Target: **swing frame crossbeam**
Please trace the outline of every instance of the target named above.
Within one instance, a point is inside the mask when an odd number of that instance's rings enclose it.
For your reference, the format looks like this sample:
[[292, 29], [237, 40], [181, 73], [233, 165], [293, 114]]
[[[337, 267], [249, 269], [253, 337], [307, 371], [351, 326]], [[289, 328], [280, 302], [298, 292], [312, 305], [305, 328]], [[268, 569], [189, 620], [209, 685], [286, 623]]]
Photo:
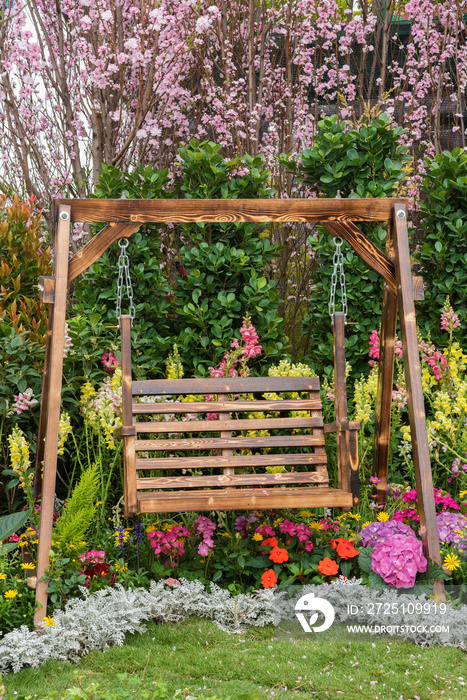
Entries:
[[[421, 280], [412, 276], [407, 226], [407, 200], [402, 198], [382, 199], [336, 199], [201, 200], [135, 200], [57, 199], [54, 206], [55, 236], [54, 269], [52, 277], [41, 278], [39, 287], [42, 301], [50, 305], [49, 312], [35, 476], [35, 494], [42, 497], [38, 549], [35, 623], [39, 623], [46, 616], [47, 582], [44, 576], [50, 563], [62, 387], [63, 353], [69, 283], [93, 264], [117, 240], [130, 237], [144, 223], [309, 222], [319, 223], [333, 236], [345, 239], [362, 259], [384, 279], [374, 452], [374, 475], [378, 477], [377, 493], [381, 502], [385, 502], [387, 486], [391, 408], [395, 355], [396, 321], [399, 313], [411, 435], [422, 544], [425, 556], [441, 564], [421, 375], [414, 298], [420, 298]], [[71, 225], [75, 222], [108, 224], [69, 260]], [[385, 254], [372, 243], [353, 222], [388, 222]], [[442, 594], [444, 584], [439, 580], [435, 585], [435, 594]]]

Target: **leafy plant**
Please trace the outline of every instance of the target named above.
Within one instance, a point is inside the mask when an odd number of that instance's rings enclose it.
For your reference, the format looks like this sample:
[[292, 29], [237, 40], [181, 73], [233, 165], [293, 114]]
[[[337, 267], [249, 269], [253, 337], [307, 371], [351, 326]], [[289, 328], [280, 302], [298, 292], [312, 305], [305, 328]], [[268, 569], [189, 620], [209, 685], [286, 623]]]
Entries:
[[[0, 220], [0, 318], [17, 333], [27, 332], [29, 339], [44, 345], [46, 329], [46, 315], [45, 306], [39, 299], [35, 288], [41, 275], [50, 275], [52, 270], [50, 250], [43, 226], [41, 213], [34, 205], [34, 197], [22, 202], [16, 194], [11, 198], [0, 194], [0, 211], [3, 216]], [[32, 355], [30, 362], [35, 359]]]
[[[279, 301], [274, 282], [269, 276], [268, 268], [278, 252], [265, 233], [264, 225], [226, 223], [185, 224], [170, 228], [163, 226], [145, 226], [132, 236], [128, 252], [136, 312], [133, 332], [136, 375], [163, 376], [165, 359], [174, 342], [178, 344], [187, 373], [205, 375], [210, 365], [218, 363], [235, 327], [247, 311], [251, 314], [264, 345], [263, 357], [275, 357], [282, 353], [285, 344], [282, 334], [283, 322], [278, 313]], [[153, 167], [139, 168], [130, 174], [113, 167], [104, 165], [94, 194], [99, 197], [166, 198], [181, 196], [187, 199], [204, 198], [238, 198], [269, 197], [274, 193], [268, 184], [270, 175], [259, 156], [226, 161], [221, 154], [221, 147], [214, 142], [192, 140], [179, 150], [179, 179], [170, 188], [166, 170], [159, 171]], [[99, 324], [101, 341], [111, 348], [116, 339], [117, 249], [111, 249], [90, 268], [85, 279], [77, 282], [75, 297], [77, 313]]]
[[[381, 114], [354, 128], [334, 115], [319, 122], [313, 148], [304, 149], [298, 156], [282, 155], [279, 160], [301, 182], [322, 197], [372, 198], [392, 196], [406, 174], [405, 165], [410, 159], [407, 148], [399, 144], [403, 131], [400, 127], [394, 128], [387, 114]], [[348, 360], [358, 373], [363, 371], [368, 339], [371, 330], [379, 327], [381, 317], [382, 281], [379, 275], [367, 266], [345, 242], [343, 246], [348, 305], [347, 320], [354, 324], [348, 338]], [[328, 313], [334, 250], [331, 236], [318, 226], [318, 234], [307, 241], [315, 253], [318, 263], [314, 276], [315, 288], [310, 301], [310, 310], [303, 320], [302, 331], [309, 336], [309, 359], [319, 374], [332, 372], [333, 354], [332, 329]], [[379, 224], [360, 224], [364, 233], [380, 248], [384, 246], [386, 232]], [[336, 310], [341, 308], [341, 294], [338, 288], [336, 296]]]
[[423, 329], [431, 334], [432, 340], [436, 343], [440, 342], [439, 310], [448, 295], [464, 329], [467, 323], [467, 154], [464, 149], [456, 148], [452, 152], [444, 151], [431, 161], [425, 160], [426, 174], [422, 189], [427, 201], [420, 206], [423, 216], [421, 224], [424, 233], [421, 247], [415, 254], [415, 260], [420, 265], [425, 278], [425, 299], [417, 305], [419, 323]]

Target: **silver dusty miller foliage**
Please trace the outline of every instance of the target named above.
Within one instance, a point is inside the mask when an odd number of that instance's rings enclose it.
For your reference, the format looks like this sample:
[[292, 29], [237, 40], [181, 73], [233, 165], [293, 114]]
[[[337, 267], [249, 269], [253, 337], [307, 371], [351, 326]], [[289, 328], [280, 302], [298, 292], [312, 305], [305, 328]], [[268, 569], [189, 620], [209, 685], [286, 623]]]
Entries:
[[[241, 633], [248, 627], [279, 623], [281, 619], [291, 619], [294, 614], [294, 602], [286, 594], [267, 589], [232, 597], [230, 593], [214, 584], [210, 586], [212, 592], [207, 592], [200, 582], [181, 579], [180, 585], [169, 588], [162, 582], [152, 582], [149, 591], [144, 589], [127, 590], [119, 585], [89, 595], [87, 589], [81, 588], [85, 599], [75, 599], [67, 603], [64, 610], [56, 610], [53, 617], [56, 626], [45, 626], [34, 632], [23, 626], [0, 638], [0, 673], [15, 672], [26, 666], [38, 667], [50, 659], [77, 661], [93, 649], [103, 650], [114, 645], [122, 645], [126, 634], [146, 631], [143, 621], [176, 622], [194, 616], [210, 619], [227, 633]], [[334, 606], [337, 621], [348, 622], [348, 604], [364, 606], [368, 601], [390, 603], [426, 602], [425, 596], [401, 595], [390, 590], [380, 591], [363, 586], [356, 579], [349, 586], [336, 583], [302, 587], [300, 595], [311, 592], [326, 599]], [[467, 606], [455, 611], [449, 606], [442, 620], [450, 633], [434, 634], [419, 633], [406, 635], [409, 640], [422, 645], [439, 644], [467, 648], [465, 623]], [[401, 614], [400, 619], [392, 616], [391, 625], [417, 625], [419, 621], [415, 616]], [[361, 613], [357, 624], [385, 624], [383, 620]]]

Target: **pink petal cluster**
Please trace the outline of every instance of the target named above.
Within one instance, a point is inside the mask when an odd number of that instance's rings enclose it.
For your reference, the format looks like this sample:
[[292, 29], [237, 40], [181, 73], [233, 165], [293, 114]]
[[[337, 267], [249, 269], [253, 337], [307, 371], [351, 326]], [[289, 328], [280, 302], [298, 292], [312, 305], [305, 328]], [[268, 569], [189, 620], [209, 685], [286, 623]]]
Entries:
[[441, 329], [446, 331], [450, 333], [456, 328], [460, 326], [460, 321], [458, 316], [453, 309], [448, 299], [447, 299], [441, 314]]
[[[449, 508], [456, 510], [460, 510], [460, 506], [456, 502], [449, 494], [443, 493], [441, 489], [433, 488], [435, 504], [437, 505], [439, 504], [443, 506], [443, 512]], [[411, 491], [406, 492], [403, 498], [404, 502], [409, 503], [412, 501], [418, 501], [418, 498], [416, 489], [412, 489]]]
[[376, 544], [373, 549], [371, 563], [372, 570], [381, 576], [386, 583], [397, 588], [412, 588], [415, 583], [417, 572], [424, 573], [427, 567], [427, 560], [422, 552], [422, 543], [413, 537], [408, 537], [404, 535], [396, 534], [381, 543]]
[[247, 313], [243, 319], [243, 324], [240, 330], [242, 339], [240, 344], [238, 339], [234, 339], [231, 344], [231, 350], [226, 352], [222, 360], [217, 368], [209, 367], [211, 377], [216, 378], [243, 376], [249, 376], [250, 371], [247, 365], [249, 360], [261, 354], [262, 346], [258, 345], [259, 337]]
[[203, 556], [208, 556], [214, 546], [214, 542], [212, 538], [216, 525], [208, 518], [204, 516], [199, 516], [194, 522], [197, 534], [202, 536], [202, 541], [198, 547], [198, 553]]
[[147, 533], [150, 544], [153, 547], [155, 555], [166, 554], [169, 558], [166, 563], [174, 568], [177, 564], [177, 559], [183, 555], [184, 551], [184, 544], [182, 538], [189, 537], [189, 531], [183, 526], [173, 526], [170, 530], [164, 531], [158, 530], [154, 530]]
[[380, 352], [380, 348], [378, 332], [376, 329], [371, 332], [369, 344], [370, 346], [369, 355], [370, 359], [369, 363], [372, 368], [375, 364], [375, 360], [379, 360]]
[[14, 410], [18, 416], [19, 415], [33, 406], [39, 403], [37, 400], [33, 398], [33, 390], [28, 387], [24, 393], [20, 393], [14, 397]]
[[303, 544], [306, 551], [310, 551], [315, 547], [311, 540], [314, 532], [303, 523], [294, 523], [286, 519], [278, 526], [281, 533], [291, 536], [297, 536], [298, 540]]
[[245, 317], [244, 322], [240, 330], [244, 346], [241, 351], [244, 358], [252, 358], [261, 354], [262, 346], [258, 344], [259, 337], [249, 318]]
[[113, 373], [118, 366], [121, 366], [121, 363], [111, 351], [107, 353], [102, 353], [101, 360], [104, 367], [109, 373]]
[[106, 555], [105, 551], [101, 550], [95, 551], [97, 550], [91, 550], [84, 552], [79, 555], [79, 560], [86, 565], [104, 563]]
[[421, 340], [419, 344], [423, 359], [428, 365], [434, 375], [436, 380], [440, 380], [447, 368], [447, 358], [444, 353], [436, 349], [434, 345], [429, 346], [425, 341]]

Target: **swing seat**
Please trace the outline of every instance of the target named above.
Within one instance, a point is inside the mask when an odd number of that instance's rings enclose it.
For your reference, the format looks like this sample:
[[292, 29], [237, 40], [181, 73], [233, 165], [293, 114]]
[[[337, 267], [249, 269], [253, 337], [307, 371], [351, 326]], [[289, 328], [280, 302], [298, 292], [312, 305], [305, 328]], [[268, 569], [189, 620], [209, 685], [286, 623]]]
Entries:
[[[131, 369], [130, 316], [121, 316], [123, 425], [115, 431], [115, 436], [124, 440], [125, 514], [197, 511], [341, 507], [347, 509], [358, 503], [358, 467], [357, 432], [361, 423], [344, 420], [328, 425], [323, 424], [319, 379], [315, 377], [282, 377], [214, 378], [132, 381]], [[339, 488], [330, 488], [325, 447], [325, 433], [336, 432], [340, 445]], [[144, 402], [136, 401], [137, 397], [144, 397]]]

